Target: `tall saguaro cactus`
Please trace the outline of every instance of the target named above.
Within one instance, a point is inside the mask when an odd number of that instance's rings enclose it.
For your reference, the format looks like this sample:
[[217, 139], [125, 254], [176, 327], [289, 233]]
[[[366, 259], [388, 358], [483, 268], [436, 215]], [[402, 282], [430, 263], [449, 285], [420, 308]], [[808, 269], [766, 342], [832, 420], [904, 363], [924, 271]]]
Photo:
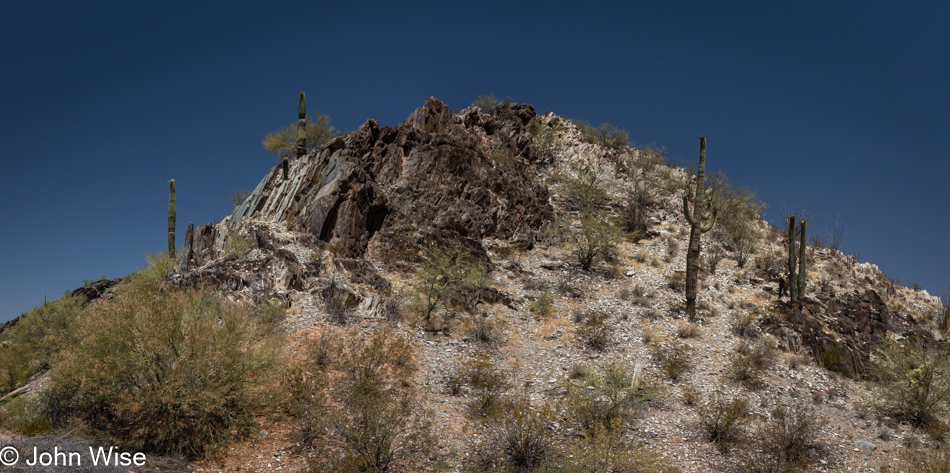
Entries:
[[175, 181], [175, 178], [168, 181], [170, 184], [169, 205], [168, 210], [168, 250], [169, 254], [172, 259], [175, 257], [175, 237], [176, 215]]
[[788, 237], [789, 241], [789, 255], [788, 260], [790, 297], [790, 301], [796, 301], [800, 305], [803, 303], [806, 280], [806, 269], [805, 265], [806, 255], [806, 220], [800, 221], [800, 245], [797, 250], [797, 255], [795, 238], [796, 234], [795, 223], [795, 215], [789, 217]]
[[[712, 208], [711, 202], [706, 199], [704, 185], [704, 173], [706, 137], [700, 135], [700, 152], [695, 189], [691, 190], [688, 187], [683, 199], [683, 210], [684, 216], [691, 227], [690, 237], [686, 263], [686, 306], [687, 314], [690, 319], [695, 319], [695, 303], [697, 295], [697, 281], [698, 277], [701, 236], [713, 228], [716, 218], [716, 209]], [[692, 202], [692, 213], [690, 209], [690, 202]]]
[[304, 92], [300, 92], [298, 111], [297, 138], [296, 156], [299, 158], [306, 153], [306, 105]]

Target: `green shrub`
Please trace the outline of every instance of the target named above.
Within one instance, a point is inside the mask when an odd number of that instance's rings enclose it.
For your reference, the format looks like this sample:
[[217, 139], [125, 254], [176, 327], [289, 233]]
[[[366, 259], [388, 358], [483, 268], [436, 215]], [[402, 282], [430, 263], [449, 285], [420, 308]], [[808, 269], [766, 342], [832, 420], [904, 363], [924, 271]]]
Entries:
[[907, 419], [918, 425], [925, 425], [936, 421], [938, 416], [945, 411], [950, 400], [950, 379], [947, 375], [950, 364], [946, 351], [928, 346], [923, 342], [911, 338], [900, 344], [889, 340], [882, 343], [875, 353], [876, 362], [870, 365], [871, 371], [877, 380], [884, 399], [882, 407], [890, 413]]
[[60, 348], [79, 321], [86, 299], [82, 296], [74, 296], [66, 291], [59, 299], [34, 308], [25, 314], [9, 329], [0, 336], [0, 396], [28, 382], [31, 376], [48, 368], [50, 359]]
[[577, 381], [566, 381], [562, 383], [566, 393], [563, 400], [563, 408], [569, 420], [587, 435], [592, 435], [602, 429], [612, 429], [627, 422], [635, 416], [643, 403], [657, 398], [660, 393], [658, 386], [639, 362], [631, 365], [618, 361], [614, 361], [591, 367], [578, 367]]
[[[262, 141], [263, 148], [278, 158], [291, 157], [296, 154], [298, 124], [295, 122], [277, 131], [268, 133]], [[318, 112], [314, 115], [307, 115], [306, 120], [305, 133], [306, 145], [308, 152], [312, 151], [329, 142], [340, 134], [330, 124], [330, 117]]]
[[[43, 394], [45, 414], [57, 426], [77, 421], [128, 448], [197, 458], [234, 439], [250, 433], [254, 425], [254, 417], [261, 414], [278, 400], [272, 385], [277, 379], [281, 356], [280, 340], [270, 335], [250, 317], [245, 307], [225, 302], [205, 290], [165, 291], [161, 294], [146, 285], [130, 284], [109, 301], [86, 314], [53, 364], [49, 389]], [[150, 271], [136, 278], [147, 279]]]
[[411, 379], [417, 368], [413, 362], [413, 350], [405, 338], [389, 332], [377, 332], [367, 340], [354, 337], [345, 346], [333, 365], [334, 373], [329, 371], [330, 365], [321, 365], [312, 360], [305, 362], [294, 375], [291, 392], [294, 407], [291, 413], [300, 421], [301, 437], [317, 454], [310, 459], [310, 471], [354, 472], [416, 471], [434, 446], [429, 413], [419, 407], [418, 395], [412, 387]]
[[459, 248], [451, 249], [431, 245], [426, 248], [427, 258], [417, 271], [416, 276], [418, 282], [412, 295], [409, 306], [409, 310], [421, 317], [426, 324], [431, 323], [433, 316], [442, 302], [453, 301], [463, 306], [474, 305], [473, 301], [459, 301], [459, 295], [471, 291], [476, 291], [484, 285], [486, 270], [482, 265], [472, 262], [472, 256], [468, 251]]
[[575, 126], [580, 130], [585, 141], [602, 146], [611, 150], [624, 151], [629, 145], [629, 135], [626, 130], [614, 126], [608, 123], [602, 123], [596, 128], [586, 121], [574, 121]]
[[548, 289], [538, 294], [532, 302], [528, 306], [529, 310], [534, 314], [540, 316], [546, 316], [551, 314], [554, 310], [553, 302], [554, 300], [554, 294], [552, 290]]
[[720, 391], [716, 389], [704, 403], [699, 406], [698, 412], [700, 419], [700, 424], [708, 440], [714, 442], [723, 452], [728, 451], [732, 443], [737, 439], [741, 425], [745, 422], [749, 414], [747, 401], [741, 397], [730, 398]]

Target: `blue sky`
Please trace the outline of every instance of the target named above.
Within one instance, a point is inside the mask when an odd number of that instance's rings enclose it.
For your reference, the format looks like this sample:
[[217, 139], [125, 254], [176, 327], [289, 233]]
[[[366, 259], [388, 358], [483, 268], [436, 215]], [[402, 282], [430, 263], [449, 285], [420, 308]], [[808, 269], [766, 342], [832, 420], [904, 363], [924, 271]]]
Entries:
[[4, 183], [0, 223], [0, 322], [92, 279], [123, 276], [141, 266], [145, 254], [166, 248], [167, 179], [177, 178], [179, 242], [189, 221], [201, 223], [228, 215], [233, 192], [253, 188], [274, 162], [259, 144], [264, 134], [295, 121], [297, 93], [306, 91], [309, 109], [331, 115], [335, 128], [352, 131], [368, 118], [394, 126], [431, 95], [459, 111], [481, 94], [493, 93], [573, 118], [625, 127], [635, 143], [665, 145], [672, 159], [696, 159], [699, 134], [708, 136], [707, 169], [723, 169], [734, 183], [752, 188], [769, 207], [766, 218], [775, 223], [782, 207], [807, 209], [812, 216], [811, 231], [824, 232], [839, 214], [846, 227], [841, 249], [879, 265], [888, 274], [937, 293], [950, 285], [950, 221], [946, 218], [950, 92], [950, 5], [946, 2], [811, 2], [403, 2], [338, 2], [327, 7], [317, 2], [107, 2], [38, 1], [5, 1], [0, 10], [0, 146]]

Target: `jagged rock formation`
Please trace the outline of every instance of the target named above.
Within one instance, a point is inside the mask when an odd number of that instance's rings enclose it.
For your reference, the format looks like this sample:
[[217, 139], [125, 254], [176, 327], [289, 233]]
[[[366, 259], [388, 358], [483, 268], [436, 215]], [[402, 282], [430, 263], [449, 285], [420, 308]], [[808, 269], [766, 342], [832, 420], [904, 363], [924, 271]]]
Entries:
[[336, 139], [322, 149], [295, 162], [288, 180], [283, 181], [277, 168], [272, 169], [243, 204], [230, 217], [236, 222], [256, 217], [264, 220], [286, 222], [291, 228], [307, 232], [352, 256], [363, 256], [372, 246], [378, 254], [398, 254], [429, 238], [462, 245], [478, 253], [484, 253], [480, 239], [485, 236], [512, 237], [532, 233], [553, 216], [547, 189], [539, 180], [531, 165], [537, 154], [523, 130], [536, 113], [530, 105], [510, 104], [499, 107], [490, 117], [471, 107], [454, 116], [444, 103], [429, 97], [423, 106], [412, 112], [407, 120], [394, 127], [381, 127], [370, 119], [358, 129]]

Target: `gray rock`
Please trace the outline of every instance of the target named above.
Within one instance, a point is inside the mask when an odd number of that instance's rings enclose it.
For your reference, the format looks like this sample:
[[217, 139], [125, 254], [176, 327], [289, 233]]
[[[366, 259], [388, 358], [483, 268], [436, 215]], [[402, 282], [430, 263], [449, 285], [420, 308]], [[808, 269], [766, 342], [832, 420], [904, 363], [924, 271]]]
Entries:
[[871, 452], [869, 451], [873, 451], [876, 449], [876, 445], [870, 442], [864, 441], [859, 441], [854, 441], [854, 445], [862, 449]]

